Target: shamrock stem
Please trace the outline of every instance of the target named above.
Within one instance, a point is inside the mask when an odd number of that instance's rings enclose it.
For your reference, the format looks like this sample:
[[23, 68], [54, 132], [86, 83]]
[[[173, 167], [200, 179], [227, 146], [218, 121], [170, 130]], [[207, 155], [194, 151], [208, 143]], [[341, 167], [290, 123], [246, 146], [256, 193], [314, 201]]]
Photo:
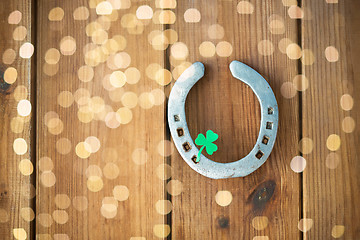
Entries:
[[196, 162], [199, 162], [200, 160], [200, 155], [202, 151], [205, 147], [205, 145], [203, 145], [200, 149], [200, 150], [197, 157]]

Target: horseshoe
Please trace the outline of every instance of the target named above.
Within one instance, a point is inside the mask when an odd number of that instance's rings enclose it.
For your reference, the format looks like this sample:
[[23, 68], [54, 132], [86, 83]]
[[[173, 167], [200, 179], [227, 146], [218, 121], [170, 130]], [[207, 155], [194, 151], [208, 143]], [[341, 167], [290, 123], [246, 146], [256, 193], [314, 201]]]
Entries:
[[187, 164], [194, 170], [204, 176], [214, 179], [220, 179], [240, 177], [246, 176], [258, 169], [268, 158], [273, 148], [277, 134], [278, 122], [278, 105], [274, 94], [268, 83], [260, 74], [250, 67], [245, 64], [238, 61], [233, 61], [230, 65], [230, 70], [233, 76], [239, 80], [250, 86], [250, 87], [256, 95], [260, 103], [261, 109], [261, 122], [259, 134], [255, 145], [248, 155], [237, 161], [229, 163], [221, 163], [213, 161], [201, 154], [200, 160], [197, 163], [196, 159], [199, 152], [192, 139], [189, 132], [185, 114], [185, 104], [186, 98], [190, 90], [195, 84], [199, 80], [204, 76], [204, 65], [200, 62], [196, 62], [184, 71], [175, 83], [171, 91], [168, 102], [168, 121], [171, 134], [175, 145], [178, 151]]

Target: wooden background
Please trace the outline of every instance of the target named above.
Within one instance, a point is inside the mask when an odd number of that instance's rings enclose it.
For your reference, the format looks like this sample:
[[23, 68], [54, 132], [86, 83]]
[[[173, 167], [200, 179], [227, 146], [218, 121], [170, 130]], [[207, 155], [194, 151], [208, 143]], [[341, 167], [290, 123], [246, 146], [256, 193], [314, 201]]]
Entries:
[[[123, 239], [138, 240], [161, 239], [360, 239], [359, 177], [360, 168], [359, 153], [360, 89], [359, 84], [360, 72], [357, 58], [360, 53], [360, 2], [356, 0], [301, 0], [195, 1], [157, 0], [153, 1], [127, 0], [32, 1], [4, 0], [0, 3], [1, 20], [0, 53], [0, 239], [52, 239], [56, 240], [79, 239]], [[219, 134], [218, 151], [210, 158], [219, 162], [232, 162], [245, 156], [255, 144], [260, 124], [260, 108], [256, 97], [249, 87], [232, 77], [227, 65], [235, 59], [250, 65], [266, 78], [275, 93], [279, 107], [279, 129], [274, 149], [266, 163], [252, 174], [244, 178], [213, 180], [201, 176], [188, 167], [172, 144], [166, 121], [166, 100], [176, 79], [194, 61], [205, 63], [205, 77], [190, 91], [186, 104], [187, 120], [192, 137], [211, 129]]]

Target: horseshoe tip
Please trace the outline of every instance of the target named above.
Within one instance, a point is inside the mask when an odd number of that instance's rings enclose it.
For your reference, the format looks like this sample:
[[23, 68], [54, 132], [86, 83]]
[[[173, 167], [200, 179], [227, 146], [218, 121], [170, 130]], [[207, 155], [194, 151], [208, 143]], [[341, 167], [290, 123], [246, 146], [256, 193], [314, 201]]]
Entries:
[[199, 71], [203, 73], [205, 72], [205, 68], [203, 63], [201, 62], [196, 62], [194, 63], [193, 64], [193, 65], [197, 72], [198, 71]]

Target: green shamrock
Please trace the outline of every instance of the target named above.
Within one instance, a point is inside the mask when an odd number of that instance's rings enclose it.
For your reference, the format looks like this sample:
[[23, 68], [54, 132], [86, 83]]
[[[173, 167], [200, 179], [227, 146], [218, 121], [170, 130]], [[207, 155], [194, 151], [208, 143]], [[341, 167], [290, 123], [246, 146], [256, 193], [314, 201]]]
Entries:
[[206, 133], [206, 138], [203, 133], [198, 134], [197, 138], [195, 140], [196, 145], [202, 146], [200, 149], [200, 150], [197, 157], [196, 162], [199, 162], [200, 158], [200, 155], [203, 149], [206, 147], [206, 152], [210, 155], [212, 155], [216, 150], [217, 152], [218, 148], [213, 142], [217, 140], [218, 138], [218, 134], [214, 133], [212, 130], [208, 130]]

